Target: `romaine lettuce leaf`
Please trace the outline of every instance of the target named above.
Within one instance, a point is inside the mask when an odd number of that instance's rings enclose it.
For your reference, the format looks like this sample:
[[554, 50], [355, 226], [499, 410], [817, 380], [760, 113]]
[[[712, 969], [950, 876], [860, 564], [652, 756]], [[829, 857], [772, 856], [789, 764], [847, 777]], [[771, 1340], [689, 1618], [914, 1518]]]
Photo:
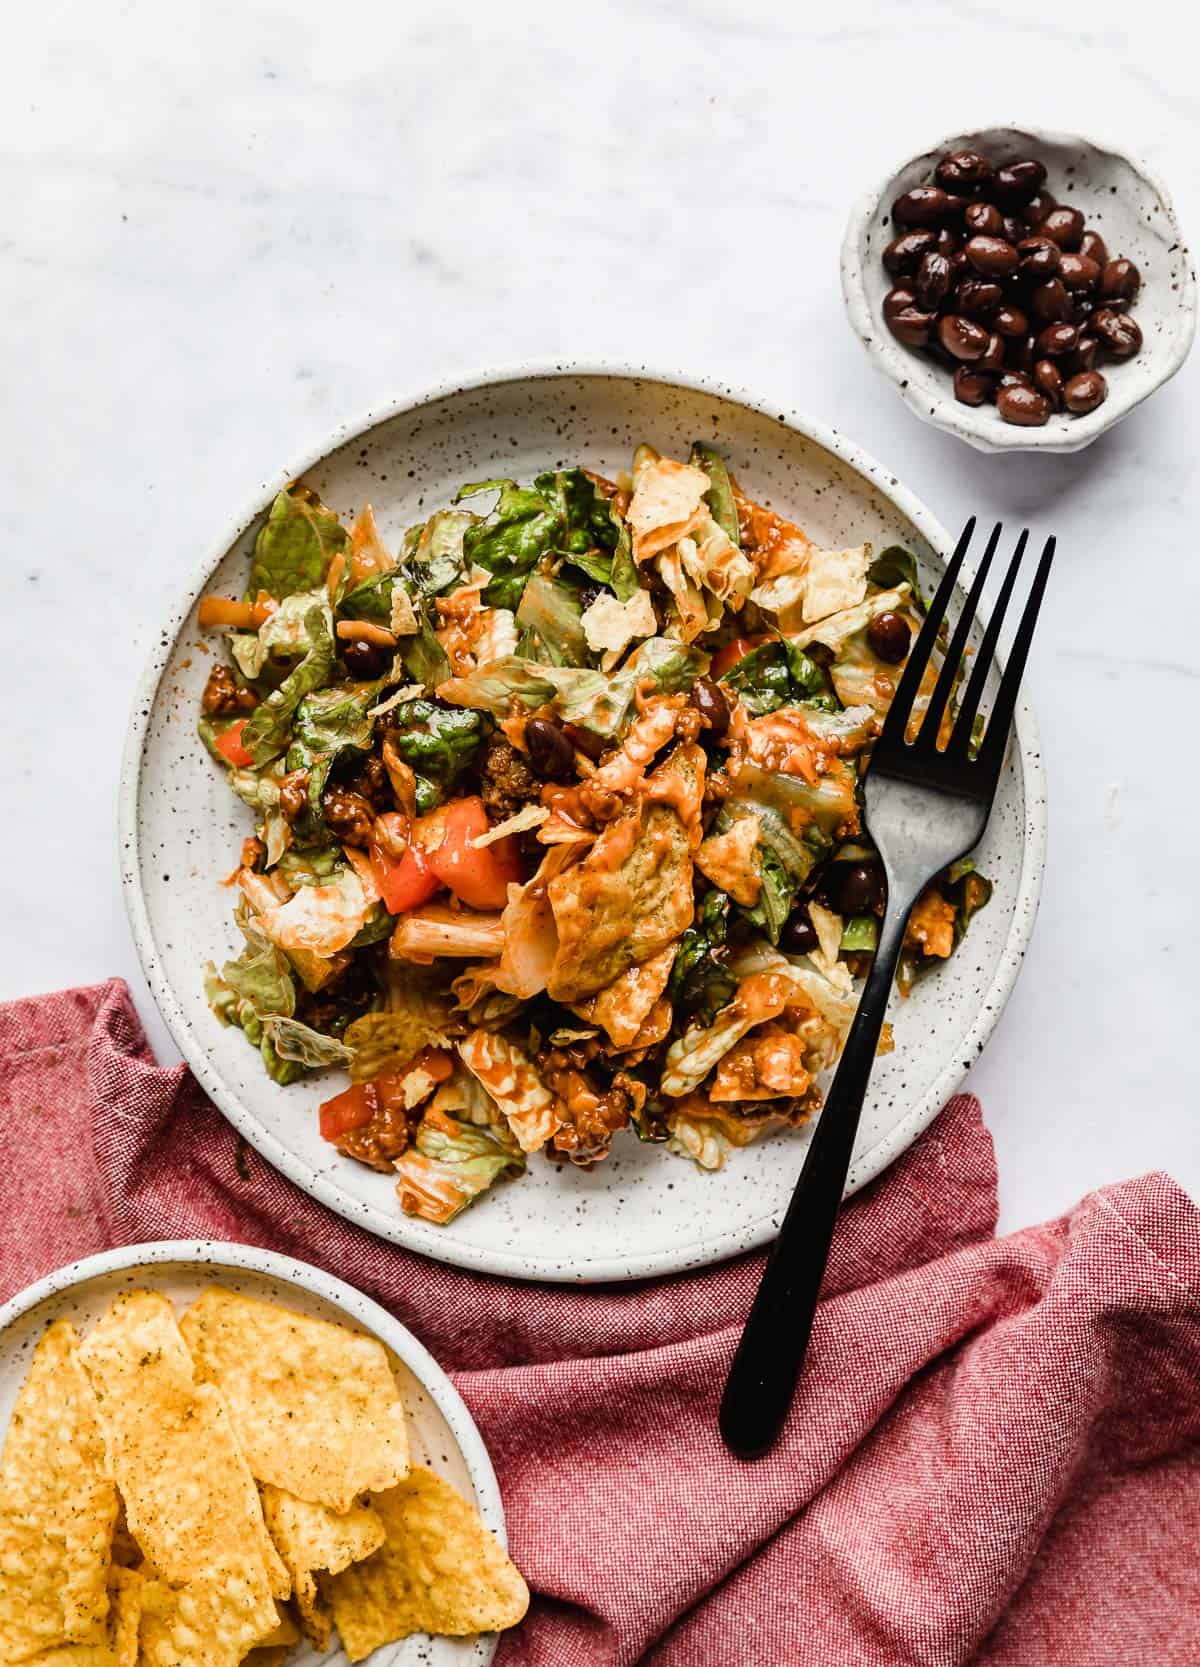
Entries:
[[455, 502], [489, 490], [499, 493], [490, 515], [465, 530], [463, 548], [467, 561], [482, 567], [493, 576], [481, 595], [486, 605], [516, 609], [527, 578], [540, 557], [549, 551], [565, 528], [565, 517], [559, 504], [549, 500], [539, 489], [520, 487], [515, 481], [500, 479], [465, 485], [457, 494]]
[[719, 680], [731, 687], [752, 713], [762, 715], [786, 705], [803, 705], [836, 710], [838, 702], [827, 673], [819, 663], [782, 637], [759, 645], [728, 669]]
[[704, 470], [711, 480], [707, 496], [712, 518], [736, 547], [740, 541], [740, 531], [735, 501], [728, 471], [724, 458], [713, 447], [697, 441], [692, 448], [689, 461]]
[[333, 555], [346, 547], [350, 539], [335, 515], [308, 489], [295, 483], [278, 494], [256, 538], [247, 596], [252, 600], [261, 590], [281, 600], [294, 592], [311, 590], [324, 582]]
[[305, 696], [327, 684], [334, 671], [335, 655], [332, 616], [327, 602], [314, 602], [305, 615], [304, 626], [310, 645], [304, 658], [252, 713], [241, 734], [242, 745], [251, 755], [257, 768], [286, 751], [295, 714]]
[[522, 633], [518, 650], [521, 656], [557, 666], [587, 666], [589, 655], [581, 619], [583, 609], [579, 590], [561, 578], [555, 579], [535, 571], [526, 583], [516, 615], [516, 623]]
[[206, 969], [205, 988], [210, 1007], [222, 1024], [240, 1027], [250, 1043], [258, 1048], [269, 1075], [282, 1085], [297, 1080], [303, 1071], [298, 1064], [279, 1055], [264, 1023], [270, 1018], [291, 1018], [295, 1011], [296, 993], [290, 966], [282, 952], [247, 919], [240, 923], [247, 942], [240, 956], [225, 963], [219, 972], [211, 962]]
[[883, 550], [872, 562], [868, 570], [868, 577], [872, 583], [884, 589], [894, 589], [905, 583], [910, 587], [912, 600], [919, 611], [924, 614], [927, 610], [927, 602], [921, 591], [916, 561], [913, 555], [901, 546], [893, 545]]
[[618, 532], [617, 542], [614, 548], [609, 582], [618, 599], [623, 602], [629, 600], [641, 586], [632, 552], [632, 536], [628, 525], [618, 517], [615, 508], [610, 507], [610, 515], [614, 526]]
[[693, 925], [682, 935], [672, 968], [668, 989], [676, 1019], [695, 1019], [701, 1026], [711, 1024], [717, 1012], [736, 995], [737, 981], [728, 968], [725, 948], [731, 899], [724, 892], [711, 888], [698, 905]]
[[429, 598], [444, 594], [462, 584], [467, 576], [467, 565], [463, 549], [465, 533], [481, 519], [468, 510], [449, 509], [436, 512], [426, 523], [410, 530], [405, 539], [401, 560], [406, 578], [420, 595]]
[[293, 1063], [305, 1070], [317, 1070], [333, 1066], [347, 1066], [352, 1057], [349, 1049], [337, 1039], [316, 1030], [294, 1018], [283, 1016], [269, 1016], [263, 1020], [263, 1031], [279, 1058]]
[[417, 697], [392, 708], [391, 743], [397, 752], [422, 778], [443, 790], [449, 788], [470, 764], [484, 739], [484, 722], [477, 711], [452, 707], [447, 708]]

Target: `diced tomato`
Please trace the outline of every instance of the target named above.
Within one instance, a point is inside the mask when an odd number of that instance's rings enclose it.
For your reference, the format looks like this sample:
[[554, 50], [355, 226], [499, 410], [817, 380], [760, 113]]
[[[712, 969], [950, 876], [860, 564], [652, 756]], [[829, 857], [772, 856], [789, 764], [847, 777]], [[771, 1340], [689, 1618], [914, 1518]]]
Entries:
[[710, 667], [710, 676], [715, 679], [722, 676], [748, 654], [752, 651], [754, 644], [750, 640], [738, 637], [721, 647], [713, 657]]
[[320, 1134], [325, 1140], [333, 1141], [343, 1134], [370, 1122], [378, 1109], [378, 1095], [373, 1083], [355, 1084], [322, 1104], [319, 1113]]
[[238, 720], [215, 739], [215, 748], [236, 768], [246, 768], [254, 763], [253, 755], [241, 745], [241, 736], [247, 720], [243, 718]]
[[441, 887], [442, 882], [427, 861], [424, 853], [417, 846], [410, 846], [401, 859], [394, 858], [373, 841], [369, 851], [372, 872], [385, 907], [392, 914], [406, 913], [432, 898]]
[[478, 849], [472, 841], [489, 831], [489, 823], [481, 799], [477, 796], [454, 801], [434, 814], [440, 818], [442, 837], [436, 845], [426, 844], [418, 831], [428, 866], [461, 902], [476, 909], [501, 909], [506, 905], [508, 885], [521, 880], [521, 863], [516, 839], [510, 835]]
[[447, 1081], [453, 1071], [453, 1057], [446, 1051], [429, 1048], [421, 1051], [401, 1072], [386, 1073], [367, 1083], [354, 1084], [321, 1105], [319, 1113], [319, 1129], [324, 1140], [335, 1141], [345, 1134], [368, 1124], [382, 1111], [402, 1111], [405, 1106], [405, 1085], [411, 1073], [421, 1071], [436, 1083]]

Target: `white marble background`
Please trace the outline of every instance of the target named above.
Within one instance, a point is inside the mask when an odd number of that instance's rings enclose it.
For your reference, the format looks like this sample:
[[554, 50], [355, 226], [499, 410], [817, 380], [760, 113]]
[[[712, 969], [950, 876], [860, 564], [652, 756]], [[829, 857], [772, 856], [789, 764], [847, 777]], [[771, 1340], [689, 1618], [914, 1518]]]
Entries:
[[140, 976], [118, 894], [114, 817], [117, 766], [134, 684], [159, 619], [206, 547], [267, 475], [316, 448], [332, 427], [412, 388], [522, 356], [631, 360], [728, 379], [809, 409], [888, 461], [950, 527], [975, 510], [1059, 534], [1061, 558], [1027, 681], [1041, 717], [1051, 794], [1050, 858], [1040, 923], [1022, 978], [988, 1052], [971, 1074], [999, 1148], [1006, 1226], [1060, 1212], [1092, 1186], [1161, 1165], [1199, 1194], [1196, 749], [1200, 600], [1196, 478], [1198, 358], [1147, 408], [1078, 458], [982, 457], [916, 422], [866, 360], [842, 317], [836, 259], [850, 200], [895, 163], [941, 133], [1005, 120], [1087, 132], [1142, 152], [1171, 184], [1185, 229], [1200, 237], [1200, 100], [1179, 7], [1094, 0], [1070, 16], [1047, 4], [861, 0], [852, 9], [710, 0], [653, 5], [291, 0], [95, 0], [9, 9], [0, 136], [1, 499], [6, 597], [0, 608], [2, 879], [6, 918], [0, 997], [124, 974], [162, 1057], [174, 1056]]

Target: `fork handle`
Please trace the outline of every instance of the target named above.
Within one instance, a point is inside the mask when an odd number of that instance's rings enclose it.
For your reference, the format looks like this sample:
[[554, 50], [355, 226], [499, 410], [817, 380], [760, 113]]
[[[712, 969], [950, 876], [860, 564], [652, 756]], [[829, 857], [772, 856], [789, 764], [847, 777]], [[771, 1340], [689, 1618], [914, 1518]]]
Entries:
[[727, 1446], [740, 1459], [758, 1458], [773, 1446], [788, 1414], [805, 1354], [860, 1117], [913, 897], [889, 897], [876, 955], [789, 1208], [762, 1277], [727, 1380], [720, 1410], [720, 1431]]

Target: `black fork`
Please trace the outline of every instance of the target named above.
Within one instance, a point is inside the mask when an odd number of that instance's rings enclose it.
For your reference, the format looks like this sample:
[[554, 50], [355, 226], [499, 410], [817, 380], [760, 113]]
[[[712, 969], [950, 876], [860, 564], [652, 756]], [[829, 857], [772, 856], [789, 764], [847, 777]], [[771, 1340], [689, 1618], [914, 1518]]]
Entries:
[[1045, 546], [981, 742], [973, 739], [980, 703], [1029, 535], [1022, 531], [966, 687], [945, 735], [945, 716], [983, 587], [1003, 529], [995, 525], [927, 704], [918, 698], [963, 560], [975, 531], [974, 517], [965, 526], [909, 658], [873, 751], [865, 783], [865, 815], [887, 878], [887, 899], [876, 955], [789, 1208], [766, 1268], [727, 1380], [720, 1412], [720, 1429], [728, 1448], [745, 1460], [761, 1456], [775, 1443], [787, 1415], [804, 1358], [864, 1099], [910, 911], [920, 892], [937, 874], [976, 845], [984, 831], [999, 781], [1012, 716], [1055, 549], [1054, 537]]

